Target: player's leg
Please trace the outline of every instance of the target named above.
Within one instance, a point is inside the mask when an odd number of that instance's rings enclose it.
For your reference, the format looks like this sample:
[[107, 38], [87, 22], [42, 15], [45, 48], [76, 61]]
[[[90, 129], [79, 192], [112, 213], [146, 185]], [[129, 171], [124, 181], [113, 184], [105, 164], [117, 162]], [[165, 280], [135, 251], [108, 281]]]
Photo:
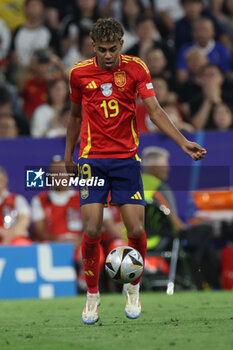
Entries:
[[[128, 244], [139, 251], [141, 254], [144, 261], [147, 247], [146, 234], [144, 228], [144, 211], [145, 213], [144, 204], [145, 206], [143, 187], [141, 176], [140, 162], [134, 157], [127, 159], [118, 160], [111, 172], [113, 179], [111, 177], [112, 203], [116, 203], [120, 204], [121, 214], [127, 230], [128, 240]], [[133, 283], [136, 284], [140, 281], [140, 278]]]
[[[121, 206], [121, 211], [123, 220], [127, 230], [128, 241], [128, 245], [138, 250], [142, 256], [144, 262], [145, 258], [147, 245], [146, 242], [146, 234], [144, 228], [144, 205], [126, 204]], [[127, 317], [134, 319], [139, 317], [141, 312], [141, 304], [139, 295], [140, 281], [141, 275], [137, 280], [132, 283], [125, 285], [126, 298], [126, 303], [125, 312]]]
[[87, 289], [89, 293], [97, 293], [98, 291], [99, 268], [100, 254], [100, 240], [103, 215], [103, 203], [89, 203], [91, 204], [82, 205], [81, 210], [83, 225], [83, 232], [84, 230], [82, 245], [82, 256], [87, 285]]
[[[145, 210], [143, 205], [127, 204], [125, 204], [121, 206], [121, 214], [127, 231], [128, 241], [128, 245], [138, 250], [140, 253], [144, 261], [145, 259], [147, 247], [147, 242], [146, 235], [144, 227], [144, 214]], [[136, 285], [140, 280], [140, 276], [136, 281], [131, 283]]]
[[[84, 231], [82, 245], [82, 255], [86, 282], [87, 284], [87, 302], [82, 315], [83, 322], [87, 324], [94, 324], [98, 319], [98, 306], [100, 302], [98, 287], [99, 277], [100, 249], [100, 241], [101, 229], [103, 218], [103, 209], [105, 202], [106, 204], [109, 190], [109, 185], [106, 173], [107, 165], [105, 159], [99, 159], [79, 158], [79, 177], [83, 180], [87, 181], [85, 185], [79, 187], [80, 201], [83, 225]], [[92, 180], [94, 179], [102, 179], [104, 184], [103, 186], [99, 187]], [[88, 185], [88, 180], [92, 183]]]
[[101, 229], [103, 217], [103, 203], [89, 203], [91, 204], [82, 205], [81, 208], [82, 217], [84, 234], [83, 233], [82, 250], [82, 256], [85, 275], [87, 286], [87, 301], [82, 314], [82, 319], [84, 323], [89, 324], [93, 324], [98, 321], [98, 307], [100, 303], [99, 290], [98, 291], [99, 274], [100, 252], [100, 243]]
[[[140, 171], [140, 162], [134, 157], [126, 159], [120, 159], [115, 161], [111, 169], [110, 176], [110, 180], [112, 196], [112, 203], [116, 203], [120, 204], [121, 212], [122, 217], [127, 230], [128, 240], [128, 244], [140, 252], [144, 261], [146, 253], [146, 235], [144, 229], [144, 203], [145, 205], [143, 188]], [[141, 312], [141, 306], [139, 296], [139, 287], [140, 277], [134, 283], [126, 285], [126, 294], [127, 298], [125, 311], [128, 318], [138, 318]]]

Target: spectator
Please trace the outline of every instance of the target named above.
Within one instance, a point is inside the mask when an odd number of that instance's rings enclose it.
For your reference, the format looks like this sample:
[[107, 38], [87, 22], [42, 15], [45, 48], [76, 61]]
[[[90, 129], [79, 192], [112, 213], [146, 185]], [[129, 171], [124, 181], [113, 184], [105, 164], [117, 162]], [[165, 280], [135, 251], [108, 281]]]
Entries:
[[[210, 0], [210, 3], [212, 11], [215, 17], [221, 25], [226, 34], [221, 42], [227, 46], [229, 50], [233, 53], [233, 23], [223, 11], [228, 1], [226, 2], [223, 0]], [[232, 3], [231, 1], [228, 3]], [[233, 11], [233, 7], [232, 5], [232, 9]]]
[[95, 55], [93, 48], [92, 41], [90, 37], [89, 32], [85, 31], [80, 31], [78, 41], [72, 46], [70, 48], [66, 54], [64, 55], [63, 60], [64, 65], [69, 69], [71, 69], [77, 61], [80, 61], [88, 59], [94, 57]]
[[191, 117], [190, 121], [194, 127], [198, 130], [205, 129], [213, 129], [213, 125], [212, 114], [214, 107], [219, 104], [224, 103], [231, 105], [232, 101], [232, 93], [224, 81], [224, 77], [220, 69], [217, 65], [212, 64], [208, 64], [204, 66], [201, 72], [201, 85], [202, 91], [198, 94], [193, 97], [189, 102], [190, 112]]
[[68, 95], [67, 80], [60, 78], [62, 79], [57, 79], [50, 82], [48, 86], [48, 102], [37, 107], [34, 112], [31, 122], [31, 135], [34, 137], [41, 137], [46, 136], [47, 132], [51, 127], [51, 122], [55, 119], [60, 115], [64, 108], [67, 104], [68, 100]]
[[28, 236], [28, 232], [30, 221], [30, 209], [28, 204], [25, 198], [21, 195], [9, 192], [8, 187], [8, 177], [6, 171], [0, 166], [0, 244], [5, 245], [14, 244], [19, 238]]
[[57, 28], [57, 26], [60, 26], [60, 20], [62, 20], [68, 13], [72, 12], [73, 8], [73, 0], [65, 0], [67, 1], [61, 0], [43, 0], [45, 6], [46, 12], [46, 16], [47, 20], [51, 27]]
[[[123, 18], [122, 8], [124, 5], [125, 1], [119, 0], [99, 0], [99, 5], [100, 13], [102, 17], [112, 17], [121, 22], [122, 22]], [[145, 10], [146, 14], [150, 15], [152, 10], [151, 5], [151, 0], [140, 0], [141, 5], [143, 6], [143, 10]]]
[[69, 48], [76, 44], [78, 40], [79, 34], [80, 29], [83, 30], [89, 31], [93, 23], [100, 17], [98, 8], [97, 4], [97, 0], [74, 0], [74, 8], [72, 14], [67, 14], [62, 21], [61, 26], [61, 45], [63, 54], [65, 54]]
[[[68, 186], [63, 186], [60, 181], [59, 185], [55, 182], [53, 189], [43, 192], [33, 197], [32, 204], [33, 237], [37, 241], [58, 241], [62, 242], [67, 241], [72, 241], [77, 246], [79, 245], [82, 239], [82, 226], [79, 202], [79, 195], [77, 191], [69, 189]], [[51, 161], [49, 172], [52, 174], [58, 174], [54, 176], [57, 181], [68, 177], [65, 169], [64, 162], [61, 157], [55, 156], [52, 162]]]
[[6, 61], [7, 56], [10, 45], [11, 39], [11, 34], [9, 29], [5, 22], [0, 18], [0, 67], [3, 66], [5, 66], [7, 62]]
[[202, 69], [207, 63], [207, 58], [200, 48], [194, 48], [196, 47], [189, 49], [186, 55], [186, 62], [188, 73], [187, 80], [183, 83], [179, 85], [178, 90], [179, 102], [184, 103], [188, 101], [195, 95], [201, 92], [201, 73]]
[[135, 44], [132, 48], [127, 51], [126, 54], [131, 55], [133, 55], [139, 57], [143, 60], [145, 61], [147, 52], [153, 47], [156, 47], [161, 49], [164, 53], [170, 64], [171, 58], [171, 53], [169, 49], [165, 43], [161, 41], [161, 37], [160, 34], [157, 29], [154, 21], [152, 17], [144, 16], [138, 18], [137, 23], [137, 28], [136, 33], [139, 39], [139, 42]]
[[187, 78], [188, 73], [186, 63], [185, 61], [186, 55], [189, 49], [195, 47], [201, 48], [202, 50], [208, 58], [209, 62], [216, 64], [220, 67], [225, 74], [229, 72], [231, 68], [231, 59], [229, 50], [224, 46], [214, 40], [214, 28], [213, 23], [208, 19], [202, 18], [195, 21], [193, 29], [194, 40], [195, 41], [185, 45], [179, 50], [177, 62], [176, 66], [177, 72], [177, 76], [180, 83], [184, 82]]
[[137, 21], [140, 16], [144, 13], [145, 9], [140, 0], [125, 0], [122, 5], [122, 23], [124, 27], [124, 39], [123, 52], [125, 52], [135, 45], [138, 41], [137, 30]]
[[184, 121], [180, 112], [180, 111], [175, 103], [168, 103], [164, 105], [163, 104], [163, 108], [166, 113], [167, 113], [174, 124], [177, 128], [178, 130], [188, 132], [194, 132], [194, 127], [190, 124]]
[[224, 104], [220, 104], [216, 106], [213, 111], [213, 123], [215, 128], [220, 131], [225, 131], [233, 128], [233, 115], [232, 110], [228, 105]]
[[[143, 173], [142, 177], [146, 203], [153, 203], [153, 198], [165, 207], [169, 216], [174, 231], [177, 232], [183, 246], [186, 252], [193, 280], [193, 281], [198, 289], [203, 289], [206, 283], [212, 287], [219, 287], [219, 278], [220, 268], [216, 253], [210, 248], [210, 243], [213, 236], [211, 225], [205, 224], [187, 227], [178, 215], [176, 205], [175, 198], [171, 189], [166, 183], [169, 172], [169, 154], [165, 149], [157, 147], [149, 147], [143, 150]], [[158, 228], [156, 226], [154, 232], [154, 237], [159, 237], [156, 236]], [[172, 236], [172, 232], [170, 232], [171, 238]], [[170, 236], [168, 232], [166, 236]], [[155, 242], [159, 242], [158, 238]], [[146, 222], [147, 227], [148, 222]]]
[[[80, 255], [80, 246], [82, 239], [82, 232], [83, 228], [81, 219], [81, 215], [79, 201], [79, 195], [78, 191], [72, 190], [67, 186], [63, 186], [60, 181], [59, 185], [55, 182], [53, 188], [33, 197], [31, 205], [32, 207], [33, 235], [33, 239], [38, 242], [69, 242], [73, 243], [75, 248], [74, 259], [77, 266], [79, 265]], [[50, 165], [49, 172], [55, 176], [53, 177], [57, 180], [68, 179], [63, 159], [59, 156], [55, 156]], [[78, 274], [80, 285], [80, 287], [85, 287], [82, 282], [84, 278], [81, 273], [81, 269], [78, 267]]]
[[57, 77], [61, 77], [68, 78], [68, 74], [64, 66], [59, 57], [53, 54], [47, 50], [36, 50], [34, 53], [29, 66], [25, 67], [25, 68], [21, 74], [18, 84], [18, 89], [24, 101], [23, 109], [25, 115], [28, 120], [30, 120], [36, 108], [42, 104], [47, 103], [48, 99], [48, 85], [49, 81], [54, 79]]
[[186, 64], [188, 69], [189, 77], [192, 79], [194, 79], [199, 76], [201, 70], [208, 61], [206, 56], [202, 50], [198, 48], [192, 48], [187, 52], [186, 59]]
[[7, 80], [2, 80], [4, 81], [0, 82], [0, 104], [4, 103], [3, 102], [4, 99], [6, 104], [7, 101], [11, 103], [12, 110], [14, 115], [15, 115], [18, 117], [24, 118], [24, 116], [22, 108], [22, 101], [18, 94], [17, 88], [13, 85], [7, 82]]
[[102, 17], [112, 17], [120, 21], [122, 18], [122, 1], [120, 0], [99, 0], [98, 2], [99, 6], [99, 10]]
[[18, 97], [16, 90], [14, 87], [8, 84], [0, 84], [0, 115], [4, 120], [2, 119], [1, 125], [2, 125], [1, 137], [16, 137], [20, 132], [20, 135], [29, 135], [29, 128], [27, 122], [23, 117], [21, 113], [21, 109], [19, 104]]
[[[225, 0], [225, 10], [224, 8], [226, 15], [227, 13], [227, 16], [233, 24], [233, 4], [231, 0]], [[232, 32], [231, 35], [232, 37]]]
[[44, 8], [42, 0], [26, 0], [25, 5], [25, 11], [26, 21], [23, 25], [18, 27], [14, 32], [11, 47], [11, 58], [13, 62], [13, 65], [18, 65], [24, 67], [28, 65], [35, 50], [48, 48], [50, 45], [54, 46], [52, 41], [53, 39], [52, 35], [48, 28], [43, 24]]
[[173, 32], [175, 24], [175, 20], [176, 21], [182, 18], [184, 14], [184, 12], [179, 0], [153, 0], [154, 7], [155, 11], [158, 15], [158, 19], [161, 23], [164, 28], [164, 29], [161, 30], [166, 33], [167, 33], [167, 36]]
[[215, 17], [208, 8], [204, 8], [204, 0], [181, 0], [182, 5], [185, 13], [184, 17], [179, 20], [175, 23], [175, 46], [178, 50], [184, 45], [189, 43], [193, 41], [193, 32], [192, 28], [196, 20], [200, 18], [200, 16], [207, 18], [211, 20], [214, 26], [215, 32], [215, 39], [220, 41], [225, 32]]
[[147, 52], [146, 59], [146, 63], [152, 76], [162, 76], [167, 81], [170, 88], [174, 88], [174, 78], [171, 70], [168, 65], [168, 61], [164, 53], [161, 49], [154, 47]]
[[167, 82], [163, 76], [154, 76], [153, 78], [152, 76], [152, 81], [156, 95], [157, 98], [161, 106], [162, 106], [167, 103], [172, 102], [170, 103], [176, 102], [177, 98], [176, 94], [173, 92], [169, 90], [169, 87]]
[[18, 130], [15, 119], [14, 118], [11, 114], [1, 114], [0, 112], [0, 139], [5, 138], [13, 139], [14, 138], [18, 136]]
[[70, 113], [70, 106], [71, 105], [67, 104], [58, 115], [55, 116], [51, 121], [49, 127], [45, 133], [45, 136], [50, 138], [57, 137], [65, 136], [67, 131], [67, 127]]
[[61, 0], [43, 0], [43, 1], [45, 8], [45, 22], [51, 30], [56, 31], [54, 32], [59, 32], [61, 28], [61, 21], [68, 13], [72, 13], [73, 7], [73, 0], [65, 0], [67, 1]]

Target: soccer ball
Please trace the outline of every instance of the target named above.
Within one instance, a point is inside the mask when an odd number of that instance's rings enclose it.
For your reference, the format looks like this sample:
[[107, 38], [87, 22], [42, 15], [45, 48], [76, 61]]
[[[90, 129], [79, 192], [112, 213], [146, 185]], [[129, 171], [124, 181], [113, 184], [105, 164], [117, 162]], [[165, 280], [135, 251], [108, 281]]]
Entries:
[[140, 276], [143, 271], [143, 260], [141, 254], [135, 249], [131, 247], [127, 246], [121, 246], [112, 250], [108, 255], [105, 262], [105, 269], [110, 277], [112, 279], [117, 282], [122, 284], [132, 282], [136, 280]]

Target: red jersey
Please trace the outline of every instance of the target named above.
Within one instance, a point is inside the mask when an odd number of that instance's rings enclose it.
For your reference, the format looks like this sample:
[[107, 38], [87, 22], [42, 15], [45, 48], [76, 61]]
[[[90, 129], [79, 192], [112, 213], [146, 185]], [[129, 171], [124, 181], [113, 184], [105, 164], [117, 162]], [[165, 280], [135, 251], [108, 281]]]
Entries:
[[128, 158], [137, 154], [139, 139], [135, 113], [137, 92], [142, 99], [150, 97], [155, 95], [151, 81], [151, 77], [148, 68], [142, 60], [136, 57], [125, 55], [120, 55], [119, 63], [117, 67], [111, 70], [104, 70], [99, 67], [97, 63], [96, 57], [88, 60], [79, 62], [72, 68], [70, 76], [70, 86], [71, 90], [70, 97], [72, 102], [77, 103], [82, 103], [83, 114], [83, 118], [81, 130], [81, 141], [79, 157], [92, 158]]
[[[4, 216], [6, 215], [10, 215], [11, 212], [15, 210], [15, 202], [16, 194], [12, 193], [9, 193], [9, 194], [3, 201], [0, 205], [0, 227], [3, 227], [4, 225]], [[7, 213], [4, 212], [6, 211]]]
[[30, 119], [33, 113], [38, 106], [47, 102], [48, 98], [47, 89], [48, 91], [48, 81], [46, 80], [38, 81], [36, 78], [32, 77], [33, 78], [29, 78], [27, 82], [24, 90], [22, 94], [24, 101], [23, 109], [26, 117]]
[[64, 206], [59, 206], [53, 203], [49, 197], [49, 192], [43, 192], [38, 195], [45, 215], [45, 224], [46, 230], [55, 236], [58, 236], [67, 233], [74, 233], [78, 235], [82, 235], [83, 228], [81, 218], [81, 214], [79, 202], [79, 194], [76, 190]]

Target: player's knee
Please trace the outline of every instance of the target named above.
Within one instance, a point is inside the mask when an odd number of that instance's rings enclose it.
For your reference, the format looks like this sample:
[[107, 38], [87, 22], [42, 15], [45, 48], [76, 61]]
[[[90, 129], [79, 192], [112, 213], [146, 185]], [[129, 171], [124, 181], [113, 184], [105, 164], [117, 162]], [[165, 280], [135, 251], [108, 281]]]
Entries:
[[96, 238], [100, 236], [101, 234], [101, 229], [97, 227], [94, 225], [88, 225], [85, 229], [84, 227], [84, 231], [87, 236], [92, 238]]
[[141, 236], [144, 232], [145, 230], [143, 225], [141, 224], [137, 225], [135, 225], [131, 227], [132, 228], [128, 230], [128, 235], [135, 237], [137, 237]]

